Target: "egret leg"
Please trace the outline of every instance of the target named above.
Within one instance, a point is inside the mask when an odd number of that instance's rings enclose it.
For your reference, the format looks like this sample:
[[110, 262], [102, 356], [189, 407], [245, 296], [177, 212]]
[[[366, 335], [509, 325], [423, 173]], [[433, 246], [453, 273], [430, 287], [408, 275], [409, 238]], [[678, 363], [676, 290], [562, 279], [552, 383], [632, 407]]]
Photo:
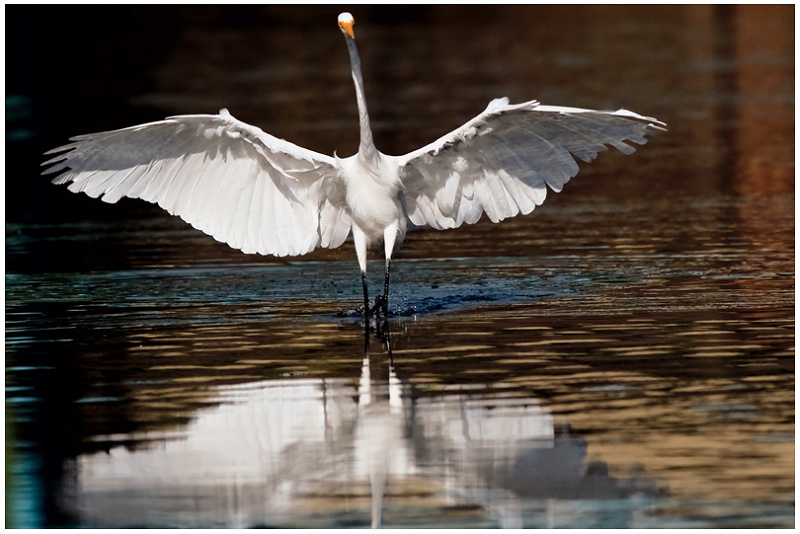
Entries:
[[352, 229], [354, 242], [362, 279], [364, 306], [364, 316], [368, 326], [370, 313], [367, 281], [367, 239], [366, 235], [359, 227], [354, 225]]
[[391, 259], [398, 233], [398, 223], [394, 222], [384, 229], [385, 264], [385, 272], [384, 291], [381, 304], [384, 317], [388, 316], [389, 279], [390, 275], [390, 265]]
[[389, 289], [390, 267], [391, 258], [387, 258], [385, 264], [385, 270], [384, 291], [383, 296], [384, 294], [383, 303], [382, 301], [384, 316], [388, 316], [388, 303]]
[[361, 271], [362, 284], [363, 288], [364, 310], [364, 314], [365, 318], [369, 318], [369, 302], [367, 282], [367, 277], [365, 271]]
[[384, 292], [376, 298], [375, 305], [376, 318], [378, 313], [383, 313], [384, 318], [388, 318], [388, 304], [389, 286], [390, 258], [386, 259], [385, 269]]

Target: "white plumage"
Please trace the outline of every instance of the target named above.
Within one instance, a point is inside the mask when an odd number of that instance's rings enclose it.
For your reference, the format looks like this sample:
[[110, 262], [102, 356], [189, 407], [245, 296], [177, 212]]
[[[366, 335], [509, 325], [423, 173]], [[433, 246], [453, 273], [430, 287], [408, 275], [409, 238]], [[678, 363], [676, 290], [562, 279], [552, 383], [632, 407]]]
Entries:
[[611, 112], [541, 105], [535, 101], [512, 105], [504, 98], [493, 100], [486, 110], [459, 128], [424, 147], [403, 156], [387, 156], [376, 149], [372, 141], [359, 60], [354, 41], [352, 16], [343, 12], [338, 19], [349, 50], [359, 112], [361, 138], [358, 153], [345, 159], [320, 154], [277, 138], [234, 118], [225, 108], [217, 115], [183, 115], [123, 129], [73, 137], [71, 143], [47, 152], [60, 154], [43, 164], [55, 164], [44, 173], [62, 172], [53, 182], [112, 204], [125, 196], [155, 203], [220, 241], [248, 253], [282, 256], [306, 254], [317, 247], [338, 248], [352, 233], [362, 275], [366, 314], [368, 310], [366, 279], [366, 252], [369, 245], [384, 239], [386, 262], [385, 287], [380, 304], [385, 312], [388, 295], [389, 265], [394, 248], [402, 241], [408, 225], [447, 229], [477, 222], [484, 212], [492, 222], [530, 212], [544, 201], [548, 187], [557, 192], [579, 171], [575, 158], [588, 163], [609, 144], [627, 155], [635, 150], [629, 143], [645, 144], [646, 135], [665, 129], [661, 121], [625, 110]]

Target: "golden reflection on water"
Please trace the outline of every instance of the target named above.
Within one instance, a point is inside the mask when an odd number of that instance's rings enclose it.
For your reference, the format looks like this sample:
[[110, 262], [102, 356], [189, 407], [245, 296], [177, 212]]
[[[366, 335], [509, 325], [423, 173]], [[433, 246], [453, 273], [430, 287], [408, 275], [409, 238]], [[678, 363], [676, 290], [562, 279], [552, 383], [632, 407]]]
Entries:
[[[794, 481], [793, 396], [793, 320], [755, 312], [719, 311], [661, 312], [640, 305], [637, 313], [573, 313], [582, 306], [560, 300], [404, 320], [393, 326], [393, 362], [397, 373], [409, 386], [408, 394], [418, 403], [474, 389], [491, 406], [492, 389], [512, 398], [541, 402], [553, 416], [553, 428], [569, 425], [586, 441], [586, 460], [607, 463], [610, 475], [620, 480], [646, 475], [656, 481], [661, 492], [681, 502], [722, 501], [784, 501], [791, 498]], [[358, 325], [277, 323], [265, 328], [261, 325], [198, 328], [191, 332], [143, 332], [132, 335], [130, 349], [150, 384], [131, 385], [127, 397], [134, 420], [149, 432], [137, 432], [146, 450], [148, 433], [159, 427], [181, 434], [175, 421], [191, 422], [197, 411], [219, 403], [215, 387], [265, 380], [345, 380], [354, 393], [362, 362], [359, 346], [363, 339]], [[332, 492], [318, 486], [294, 504], [315, 513], [355, 507], [369, 508], [369, 488], [359, 484]], [[387, 481], [387, 518], [404, 506], [420, 506], [414, 499], [426, 497], [417, 479], [399, 475]], [[96, 436], [91, 440], [106, 447], [131, 441], [132, 435]], [[377, 340], [371, 342], [373, 365], [385, 369], [385, 354]], [[607, 296], [593, 295], [598, 304]], [[103, 409], [102, 403], [86, 409]]]

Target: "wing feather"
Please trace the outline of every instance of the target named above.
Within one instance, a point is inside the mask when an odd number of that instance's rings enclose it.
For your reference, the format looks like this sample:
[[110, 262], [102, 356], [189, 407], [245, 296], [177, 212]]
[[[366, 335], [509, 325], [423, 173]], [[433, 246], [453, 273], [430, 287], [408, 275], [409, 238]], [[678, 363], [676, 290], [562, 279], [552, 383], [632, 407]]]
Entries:
[[[232, 117], [225, 109], [218, 115], [185, 115], [123, 129], [78, 136], [71, 139], [71, 143], [45, 153], [59, 154], [43, 163], [50, 166], [43, 174], [61, 173], [52, 180], [57, 184], [68, 184], [69, 190], [113, 203], [124, 197], [136, 198], [155, 203], [217, 239], [246, 252], [283, 256], [307, 253], [317, 246], [339, 246], [350, 232], [351, 221], [344, 200], [343, 181], [336, 160], [277, 138]], [[329, 220], [335, 223], [333, 227], [326, 226]]]
[[541, 105], [535, 101], [512, 105], [504, 98], [491, 101], [485, 111], [456, 130], [419, 150], [396, 158], [402, 185], [402, 197], [409, 220], [416, 225], [426, 224], [439, 229], [459, 227], [463, 222], [476, 223], [484, 212], [493, 222], [522, 213], [527, 214], [544, 201], [548, 187], [558, 192], [579, 170], [576, 158], [588, 163], [611, 145], [626, 155], [636, 150], [629, 142], [640, 145], [647, 142], [647, 135], [664, 130], [666, 125], [655, 119], [624, 110], [614, 112]]

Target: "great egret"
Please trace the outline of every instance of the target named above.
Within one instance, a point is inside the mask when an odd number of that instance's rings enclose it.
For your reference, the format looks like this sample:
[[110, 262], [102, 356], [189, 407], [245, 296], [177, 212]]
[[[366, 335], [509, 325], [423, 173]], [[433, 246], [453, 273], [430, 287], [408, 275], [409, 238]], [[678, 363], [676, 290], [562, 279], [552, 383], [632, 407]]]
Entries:
[[278, 256], [306, 254], [317, 247], [337, 248], [352, 234], [362, 279], [365, 316], [370, 314], [366, 275], [368, 247], [383, 240], [385, 255], [385, 288], [372, 309], [387, 312], [390, 260], [410, 225], [447, 229], [477, 222], [483, 213], [493, 222], [530, 212], [544, 201], [548, 186], [557, 192], [579, 171], [575, 158], [589, 162], [609, 144], [627, 155], [635, 149], [624, 141], [645, 144], [647, 134], [665, 129], [663, 122], [622, 109], [612, 112], [542, 105], [535, 101], [511, 105], [507, 98], [494, 99], [476, 118], [430, 144], [403, 156], [390, 156], [377, 151], [372, 138], [359, 57], [354, 38], [354, 18], [347, 12], [337, 18], [348, 48], [359, 115], [360, 141], [357, 154], [346, 158], [327, 156], [279, 139], [234, 118], [225, 108], [216, 115], [181, 115], [128, 128], [73, 137], [70, 143], [45, 154], [63, 153], [42, 164], [54, 164], [44, 174], [67, 170], [52, 181], [57, 184], [71, 183], [68, 188], [113, 204], [124, 196], [155, 203], [216, 239], [244, 252]]

